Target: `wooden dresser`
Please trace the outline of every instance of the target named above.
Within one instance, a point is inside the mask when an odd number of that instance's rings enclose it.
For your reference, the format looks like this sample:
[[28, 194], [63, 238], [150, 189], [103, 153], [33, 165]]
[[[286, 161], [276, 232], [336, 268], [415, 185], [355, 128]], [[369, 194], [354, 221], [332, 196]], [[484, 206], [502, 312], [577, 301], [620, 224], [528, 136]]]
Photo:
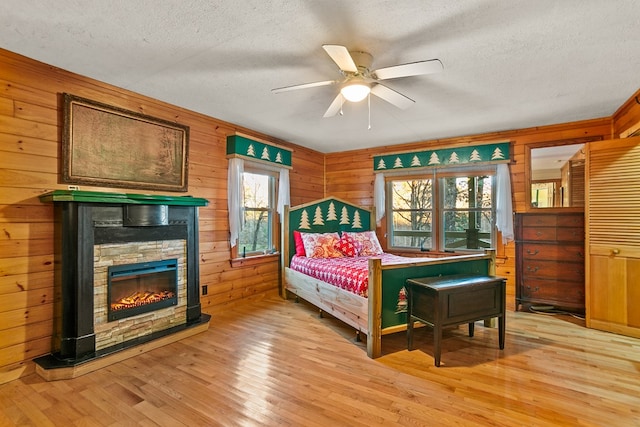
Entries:
[[516, 308], [532, 305], [548, 305], [559, 308], [582, 312], [585, 310], [585, 288], [584, 213], [521, 213], [516, 215]]

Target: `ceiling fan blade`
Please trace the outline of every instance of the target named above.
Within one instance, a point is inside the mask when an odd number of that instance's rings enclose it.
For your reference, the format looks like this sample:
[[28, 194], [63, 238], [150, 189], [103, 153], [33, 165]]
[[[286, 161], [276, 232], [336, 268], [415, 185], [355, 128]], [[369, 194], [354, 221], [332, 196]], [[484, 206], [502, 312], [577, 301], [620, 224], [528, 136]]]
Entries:
[[323, 116], [325, 118], [331, 117], [336, 115], [340, 110], [342, 106], [343, 102], [343, 99], [341, 94], [339, 93], [333, 101]]
[[302, 84], [289, 86], [272, 89], [272, 93], [279, 93], [283, 92], [310, 88], [331, 85], [340, 82], [335, 80], [331, 80], [329, 81], [324, 81]]
[[436, 59], [427, 60], [387, 67], [375, 70], [371, 73], [377, 79], [382, 80], [405, 77], [420, 75], [430, 74], [439, 72], [443, 70], [443, 65], [440, 60]]
[[323, 48], [331, 58], [338, 66], [340, 70], [348, 72], [355, 73], [358, 71], [357, 67], [347, 48], [343, 46], [337, 45], [322, 45]]
[[388, 87], [378, 83], [372, 87], [371, 92], [373, 94], [401, 109], [406, 109], [415, 104], [415, 101], [400, 93]]

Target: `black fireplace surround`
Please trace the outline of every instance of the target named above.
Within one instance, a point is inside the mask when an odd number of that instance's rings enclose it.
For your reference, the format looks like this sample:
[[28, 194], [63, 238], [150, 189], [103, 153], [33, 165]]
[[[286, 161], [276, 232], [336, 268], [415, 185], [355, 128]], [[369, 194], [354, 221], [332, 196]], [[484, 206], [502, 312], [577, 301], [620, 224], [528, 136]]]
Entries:
[[[175, 328], [183, 329], [208, 322], [210, 316], [201, 312], [199, 289], [198, 242], [198, 206], [207, 206], [208, 200], [186, 196], [169, 196], [57, 190], [40, 196], [41, 201], [54, 203], [55, 220], [56, 272], [55, 280], [56, 294], [52, 354], [35, 359], [35, 362], [46, 369], [77, 364], [172, 333]], [[94, 329], [94, 245], [120, 243], [171, 240], [186, 239], [186, 323], [143, 338], [138, 338], [114, 347], [96, 351], [96, 339]], [[139, 205], [138, 209], [130, 208]]]

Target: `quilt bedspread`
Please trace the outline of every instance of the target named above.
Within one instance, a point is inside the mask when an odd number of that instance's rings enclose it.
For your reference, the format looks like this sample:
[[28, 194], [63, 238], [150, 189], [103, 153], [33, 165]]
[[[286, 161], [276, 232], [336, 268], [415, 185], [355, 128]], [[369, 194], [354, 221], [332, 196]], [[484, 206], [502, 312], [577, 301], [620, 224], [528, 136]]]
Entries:
[[290, 262], [290, 268], [294, 270], [310, 276], [364, 297], [367, 297], [368, 283], [368, 258], [381, 258], [383, 265], [398, 264], [410, 262], [425, 261], [429, 258], [410, 258], [384, 253], [385, 254], [369, 257], [314, 258], [303, 257], [295, 255]]

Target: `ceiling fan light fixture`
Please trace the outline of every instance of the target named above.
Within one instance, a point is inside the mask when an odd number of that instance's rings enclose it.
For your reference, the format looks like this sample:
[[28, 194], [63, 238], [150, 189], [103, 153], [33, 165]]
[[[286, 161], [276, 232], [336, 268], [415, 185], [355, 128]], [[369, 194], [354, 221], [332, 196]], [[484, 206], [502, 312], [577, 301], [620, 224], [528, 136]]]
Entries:
[[359, 102], [366, 98], [369, 94], [371, 90], [370, 86], [368, 84], [360, 82], [356, 82], [358, 83], [353, 83], [343, 86], [341, 90], [341, 93], [346, 100], [352, 102]]

